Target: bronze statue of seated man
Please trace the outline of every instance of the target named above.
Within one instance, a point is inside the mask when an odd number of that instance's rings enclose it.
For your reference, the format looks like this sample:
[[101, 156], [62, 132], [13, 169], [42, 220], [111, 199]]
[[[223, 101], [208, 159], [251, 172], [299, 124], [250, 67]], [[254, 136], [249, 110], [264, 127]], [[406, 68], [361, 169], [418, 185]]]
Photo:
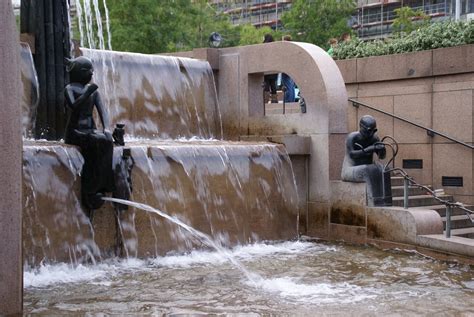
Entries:
[[387, 206], [392, 205], [390, 176], [390, 172], [385, 172], [383, 166], [379, 163], [374, 162], [373, 157], [375, 153], [380, 159], [384, 159], [386, 155], [386, 150], [384, 145], [376, 134], [377, 128], [375, 119], [369, 115], [365, 115], [360, 119], [359, 130], [351, 133], [347, 136], [346, 143], [346, 151], [343, 163], [341, 177], [342, 181], [355, 182], [366, 182], [367, 186], [368, 204], [376, 206]]
[[[107, 112], [101, 100], [97, 84], [90, 83], [93, 73], [93, 67], [92, 62], [89, 58], [81, 56], [77, 58], [67, 60], [67, 69], [70, 75], [70, 83], [65, 88], [65, 96], [67, 105], [70, 111], [69, 117], [66, 126], [65, 139], [65, 143], [79, 146], [83, 155], [85, 160], [81, 176], [81, 195], [84, 206], [90, 210], [99, 208], [103, 204], [102, 196], [107, 192], [111, 192], [115, 189], [114, 182], [114, 175], [112, 166], [113, 154], [113, 141], [112, 134], [108, 131], [109, 123]], [[93, 112], [95, 107], [102, 125], [102, 130], [98, 130], [94, 121]]]

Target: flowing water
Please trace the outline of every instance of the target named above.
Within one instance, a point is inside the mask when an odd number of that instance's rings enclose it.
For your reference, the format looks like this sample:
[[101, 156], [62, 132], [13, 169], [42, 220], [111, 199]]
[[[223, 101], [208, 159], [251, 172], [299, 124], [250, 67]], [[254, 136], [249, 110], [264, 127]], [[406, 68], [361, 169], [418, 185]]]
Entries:
[[275, 243], [261, 243], [236, 247], [227, 251], [250, 271], [262, 276], [253, 284], [220, 253], [205, 251], [195, 251], [185, 254], [173, 254], [141, 260], [135, 259], [109, 259], [99, 264], [71, 266], [67, 264], [47, 265], [25, 271], [25, 312], [47, 315], [121, 314], [142, 315], [220, 313], [260, 315], [278, 314], [289, 315], [426, 315], [451, 315], [468, 316], [474, 314], [474, 275], [472, 267], [458, 264], [449, 264], [402, 251], [382, 251], [373, 248], [305, 241]]
[[39, 84], [32, 53], [30, 47], [24, 43], [20, 43], [21, 47], [20, 54], [21, 58], [20, 62], [21, 80], [21, 90], [22, 90], [20, 102], [21, 102], [22, 116], [22, 133], [23, 137], [31, 137], [36, 117], [36, 112], [39, 100]]
[[[134, 162], [132, 177], [133, 190], [131, 199], [152, 205], [179, 219], [185, 223], [211, 236], [226, 247], [266, 240], [290, 239], [297, 237], [298, 200], [289, 158], [283, 146], [274, 144], [213, 141], [149, 141], [142, 140], [128, 143]], [[179, 228], [164, 221], [160, 217], [133, 210], [119, 214], [119, 227], [115, 226], [116, 217], [110, 204], [95, 212], [92, 223], [87, 217], [80, 203], [80, 176], [83, 160], [77, 148], [57, 142], [28, 142], [23, 146], [23, 200], [23, 243], [25, 263], [32, 266], [42, 263], [64, 261], [77, 264], [90, 260], [94, 261], [117, 254], [117, 236], [123, 244], [123, 255], [143, 257], [162, 255], [172, 250], [184, 252], [200, 246], [201, 242], [195, 241]], [[116, 147], [113, 160], [120, 160], [121, 148]]]
[[99, 87], [101, 98], [107, 106], [112, 125], [123, 122], [126, 126], [126, 133], [135, 137], [154, 139], [171, 139], [199, 137], [203, 139], [222, 138], [222, 126], [213, 73], [208, 62], [178, 57], [154, 55], [87, 49], [82, 49], [82, 54], [92, 59], [94, 66], [94, 73], [93, 80]]

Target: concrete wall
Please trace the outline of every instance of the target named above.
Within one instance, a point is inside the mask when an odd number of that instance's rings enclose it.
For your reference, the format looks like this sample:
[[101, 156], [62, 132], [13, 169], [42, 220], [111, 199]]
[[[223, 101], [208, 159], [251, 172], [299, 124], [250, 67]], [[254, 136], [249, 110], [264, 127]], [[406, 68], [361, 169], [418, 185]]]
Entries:
[[[309, 140], [309, 145], [306, 151], [291, 151], [297, 183], [299, 187], [300, 198], [304, 203], [300, 205], [301, 225], [308, 232], [318, 230], [317, 224], [325, 222], [329, 212], [331, 191], [330, 186], [330, 179], [338, 179], [343, 156], [344, 142], [347, 131], [346, 111], [347, 103], [347, 96], [342, 77], [334, 61], [319, 47], [307, 43], [289, 42], [276, 42], [265, 44], [223, 49], [219, 51], [219, 68], [217, 76], [219, 99], [225, 138], [235, 140], [251, 138], [278, 139], [282, 136], [294, 135]], [[267, 115], [264, 109], [262, 87], [264, 74], [280, 72], [290, 75], [298, 85], [307, 105], [307, 112]], [[291, 143], [298, 142], [298, 138], [282, 142], [289, 148], [293, 147]]]
[[[474, 78], [474, 45], [463, 46], [411, 53], [346, 60], [336, 62], [344, 78], [349, 96], [380, 109], [411, 120], [419, 124], [443, 133], [469, 144], [473, 144]], [[436, 188], [444, 188], [445, 192], [454, 195], [456, 200], [466, 203], [474, 203], [473, 188], [473, 151], [441, 137], [429, 137], [423, 130], [387, 116], [361, 107], [357, 110], [349, 102], [347, 110], [349, 132], [357, 129], [359, 119], [362, 115], [371, 114], [377, 119], [380, 136], [392, 135], [400, 143], [400, 151], [396, 161], [396, 166], [401, 167], [404, 159], [423, 159], [423, 168], [406, 170], [419, 182], [432, 185]], [[463, 177], [463, 187], [442, 187], [442, 176], [450, 176]]]
[[20, 50], [17, 31], [15, 26], [11, 1], [0, 1], [0, 8], [0, 127], [0, 244], [0, 315], [20, 314], [22, 310], [22, 288], [23, 282], [21, 240], [22, 209], [21, 198], [21, 151], [22, 141], [21, 137], [19, 87], [20, 82], [19, 63], [19, 54]]

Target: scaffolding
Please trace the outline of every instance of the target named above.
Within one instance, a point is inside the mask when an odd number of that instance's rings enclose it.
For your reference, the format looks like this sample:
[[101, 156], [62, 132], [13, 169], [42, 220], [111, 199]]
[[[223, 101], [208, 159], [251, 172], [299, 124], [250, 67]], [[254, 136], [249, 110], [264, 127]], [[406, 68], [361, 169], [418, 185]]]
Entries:
[[210, 1], [217, 11], [226, 14], [230, 17], [230, 21], [235, 25], [238, 25], [250, 23], [256, 27], [268, 26], [276, 30], [281, 27], [281, 17], [284, 12], [290, 9], [292, 1], [290, 0], [236, 0], [232, 1], [226, 0], [213, 0], [215, 1]]
[[[389, 37], [392, 32], [392, 25], [396, 17], [395, 9], [405, 6], [411, 7], [415, 11], [420, 10], [430, 17], [432, 21], [439, 21], [454, 18], [455, 10], [455, 0], [374, 0], [359, 0], [356, 13], [352, 17], [350, 23], [353, 29], [361, 39], [366, 40]], [[474, 0], [461, 0], [461, 18], [465, 19], [469, 19], [471, 13], [474, 12]]]

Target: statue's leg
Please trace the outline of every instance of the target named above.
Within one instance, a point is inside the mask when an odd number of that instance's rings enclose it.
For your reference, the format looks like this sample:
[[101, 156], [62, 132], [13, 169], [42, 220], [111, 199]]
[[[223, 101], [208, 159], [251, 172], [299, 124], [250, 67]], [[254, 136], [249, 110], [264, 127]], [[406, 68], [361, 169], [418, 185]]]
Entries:
[[107, 192], [112, 192], [114, 189], [114, 179], [112, 166], [113, 152], [113, 142], [111, 137], [109, 138], [103, 134], [97, 133], [90, 133], [87, 136], [81, 147], [81, 151], [84, 157], [85, 162], [83, 167], [81, 179], [81, 193], [83, 204], [90, 209], [98, 209], [103, 203], [102, 197]]
[[382, 165], [378, 164], [371, 164], [366, 166], [366, 171], [365, 175], [368, 188], [368, 194], [369, 205], [380, 206], [390, 206], [392, 203], [391, 190], [390, 173], [384, 173]]

